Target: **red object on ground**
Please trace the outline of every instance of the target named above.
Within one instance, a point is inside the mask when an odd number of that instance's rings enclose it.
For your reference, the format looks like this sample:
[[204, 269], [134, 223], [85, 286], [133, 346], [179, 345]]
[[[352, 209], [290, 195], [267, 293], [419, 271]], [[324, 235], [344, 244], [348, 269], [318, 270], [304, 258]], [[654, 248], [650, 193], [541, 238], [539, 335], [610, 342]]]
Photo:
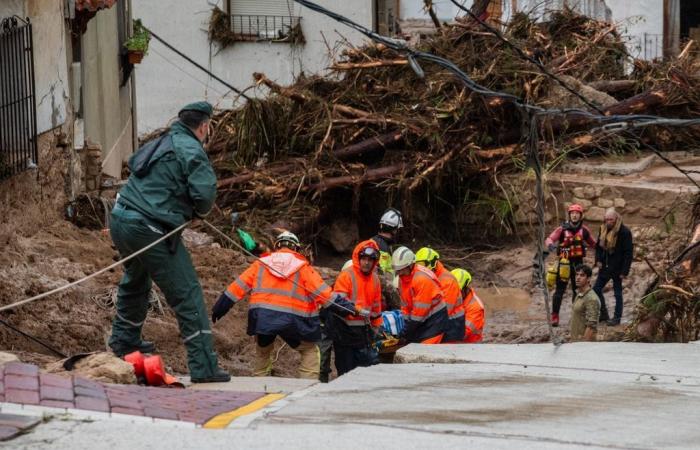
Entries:
[[139, 351], [135, 351], [124, 356], [124, 360], [133, 365], [135, 374], [138, 377], [144, 377], [144, 362], [145, 358], [143, 354]]

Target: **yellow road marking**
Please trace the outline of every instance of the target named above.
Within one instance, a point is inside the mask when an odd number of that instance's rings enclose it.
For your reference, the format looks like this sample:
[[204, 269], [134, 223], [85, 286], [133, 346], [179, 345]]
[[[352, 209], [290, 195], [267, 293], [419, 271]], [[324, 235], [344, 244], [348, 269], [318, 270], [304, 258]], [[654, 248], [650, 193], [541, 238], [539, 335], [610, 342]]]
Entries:
[[248, 404], [232, 411], [220, 414], [211, 419], [204, 424], [202, 428], [213, 429], [221, 429], [225, 428], [234, 420], [239, 417], [253, 413], [276, 401], [285, 397], [285, 394], [267, 394], [267, 395]]

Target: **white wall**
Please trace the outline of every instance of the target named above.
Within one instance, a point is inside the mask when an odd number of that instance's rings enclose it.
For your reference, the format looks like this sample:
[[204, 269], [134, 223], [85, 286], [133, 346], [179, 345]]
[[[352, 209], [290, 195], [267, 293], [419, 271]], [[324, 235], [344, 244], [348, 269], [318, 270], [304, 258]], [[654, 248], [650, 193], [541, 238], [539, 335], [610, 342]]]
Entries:
[[[335, 46], [341, 35], [357, 45], [364, 40], [362, 35], [324, 16], [294, 4], [294, 15], [302, 16], [301, 25], [306, 41], [305, 45], [295, 47], [289, 44], [264, 42], [237, 42], [216, 55], [217, 45], [210, 46], [207, 35], [208, 23], [214, 4], [224, 9], [223, 0], [214, 1], [200, 0], [172, 0], [165, 7], [161, 2], [138, 0], [133, 2], [133, 17], [142, 19], [144, 24], [165, 40], [232, 85], [240, 89], [252, 85], [252, 72], [263, 72], [271, 79], [282, 84], [289, 84], [302, 71], [308, 74], [323, 71], [329, 62], [323, 35], [331, 47]], [[236, 95], [152, 38], [148, 55], [135, 70], [138, 128], [140, 135], [165, 126], [187, 102], [205, 99], [222, 107], [230, 107]], [[373, 21], [372, 0], [348, 0], [341, 2], [330, 0], [318, 0], [317, 3], [371, 28]], [[264, 96], [267, 92], [266, 87], [246, 93], [250, 95]]]
[[[618, 27], [622, 34], [629, 36], [630, 40], [628, 48], [633, 57], [644, 57], [638, 45], [644, 38], [645, 33], [652, 35], [659, 35], [659, 39], [662, 39], [664, 15], [663, 0], [606, 0], [606, 3], [612, 12], [612, 20], [620, 25]], [[651, 40], [651, 36], [647, 37]]]
[[68, 99], [68, 77], [66, 57], [66, 36], [65, 32], [63, 2], [55, 0], [0, 0], [0, 19], [15, 14], [21, 17], [29, 17], [33, 26], [35, 81], [37, 112], [37, 132], [40, 134], [63, 124], [66, 120], [66, 106]]
[[[429, 16], [425, 13], [423, 0], [400, 0], [400, 17], [402, 20], [411, 19], [429, 19]], [[438, 18], [444, 21], [449, 21], [453, 19], [458, 15], [462, 15], [464, 13], [449, 0], [433, 0], [433, 8]], [[474, 0], [458, 0], [458, 2], [468, 8], [472, 6]]]

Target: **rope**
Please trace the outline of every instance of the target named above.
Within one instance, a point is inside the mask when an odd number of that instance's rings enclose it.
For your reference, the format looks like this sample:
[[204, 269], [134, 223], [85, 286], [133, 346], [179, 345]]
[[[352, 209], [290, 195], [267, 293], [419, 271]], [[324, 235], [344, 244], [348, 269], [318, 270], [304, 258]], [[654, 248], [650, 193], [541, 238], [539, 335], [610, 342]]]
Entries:
[[12, 309], [41, 299], [54, 294], [68, 289], [74, 286], [82, 283], [112, 269], [119, 266], [152, 248], [161, 242], [185, 228], [192, 221], [188, 221], [146, 246], [124, 258], [98, 271], [73, 282], [44, 293], [7, 305], [0, 307], [0, 312]]

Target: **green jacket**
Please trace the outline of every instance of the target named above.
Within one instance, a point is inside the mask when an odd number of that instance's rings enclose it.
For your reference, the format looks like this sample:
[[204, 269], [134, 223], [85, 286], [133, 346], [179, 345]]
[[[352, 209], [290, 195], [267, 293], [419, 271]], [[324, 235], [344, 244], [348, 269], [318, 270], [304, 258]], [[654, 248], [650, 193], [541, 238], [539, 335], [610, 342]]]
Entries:
[[[201, 144], [192, 131], [180, 122], [175, 122], [168, 132], [173, 144], [159, 147], [150, 160], [148, 173], [141, 178], [132, 173], [126, 185], [120, 192], [120, 201], [167, 227], [174, 228], [193, 218], [194, 214], [204, 216], [212, 209], [216, 195], [216, 175]], [[129, 160], [130, 166], [135, 156], [136, 152]]]

